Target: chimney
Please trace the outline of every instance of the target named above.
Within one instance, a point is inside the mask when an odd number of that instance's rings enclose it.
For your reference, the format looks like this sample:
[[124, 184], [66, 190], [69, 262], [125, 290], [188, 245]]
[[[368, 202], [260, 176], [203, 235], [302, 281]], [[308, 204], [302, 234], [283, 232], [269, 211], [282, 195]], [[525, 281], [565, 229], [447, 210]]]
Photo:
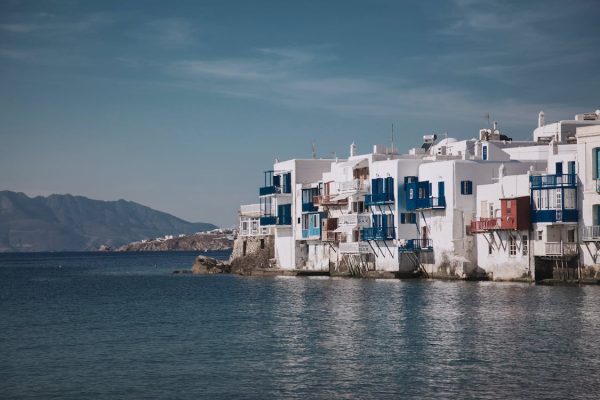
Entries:
[[357, 147], [355, 143], [353, 141], [350, 146], [350, 157], [356, 156], [357, 151]]
[[541, 110], [538, 116], [538, 127], [543, 127], [545, 125], [545, 121], [544, 112], [542, 111]]

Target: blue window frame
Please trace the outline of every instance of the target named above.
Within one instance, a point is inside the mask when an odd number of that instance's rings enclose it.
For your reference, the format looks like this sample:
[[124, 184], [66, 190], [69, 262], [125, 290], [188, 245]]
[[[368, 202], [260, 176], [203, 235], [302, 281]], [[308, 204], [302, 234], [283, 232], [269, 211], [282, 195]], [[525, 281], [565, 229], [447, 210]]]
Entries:
[[461, 181], [461, 194], [464, 195], [471, 195], [472, 193], [472, 181], [470, 181], [464, 180], [466, 181]]

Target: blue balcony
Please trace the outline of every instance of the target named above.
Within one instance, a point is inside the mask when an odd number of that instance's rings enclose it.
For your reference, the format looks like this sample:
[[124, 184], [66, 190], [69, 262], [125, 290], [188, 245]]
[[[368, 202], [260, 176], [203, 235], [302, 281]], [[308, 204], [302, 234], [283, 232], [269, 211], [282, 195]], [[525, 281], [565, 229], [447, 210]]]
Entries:
[[277, 217], [277, 222], [276, 224], [281, 226], [282, 225], [291, 225], [292, 221], [291, 215], [285, 215]]
[[318, 207], [313, 204], [315, 203], [310, 202], [308, 203], [302, 203], [302, 212], [314, 212], [318, 211]]
[[275, 186], [265, 186], [259, 188], [259, 195], [262, 196], [269, 195], [277, 193], [279, 193], [279, 188]]
[[530, 185], [531, 189], [553, 188], [562, 187], [577, 187], [577, 174], [563, 174], [561, 175], [538, 175], [530, 176]]
[[386, 192], [382, 193], [371, 194], [365, 195], [365, 206], [390, 204], [394, 202], [394, 194], [391, 192]]
[[259, 221], [261, 226], [277, 225], [277, 217], [273, 216], [262, 216], [264, 217], [260, 217]]
[[446, 209], [446, 202], [445, 197], [426, 197], [424, 198], [419, 198], [413, 199], [408, 202], [406, 207], [408, 211], [420, 210], [431, 209]]
[[361, 240], [365, 241], [376, 240], [382, 241], [395, 239], [395, 227], [371, 227], [369, 228], [363, 228], [361, 231]]
[[537, 223], [554, 223], [558, 222], [573, 223], [578, 223], [578, 210], [574, 209], [546, 209], [544, 210], [532, 210], [532, 222]]
[[308, 229], [302, 229], [302, 238], [305, 239], [320, 239], [321, 233], [321, 229], [320, 227], [314, 228], [315, 227], [311, 227]]
[[425, 251], [428, 252], [433, 251], [433, 243], [431, 239], [408, 239], [399, 244], [399, 252], [403, 253], [414, 252], [421, 252]]

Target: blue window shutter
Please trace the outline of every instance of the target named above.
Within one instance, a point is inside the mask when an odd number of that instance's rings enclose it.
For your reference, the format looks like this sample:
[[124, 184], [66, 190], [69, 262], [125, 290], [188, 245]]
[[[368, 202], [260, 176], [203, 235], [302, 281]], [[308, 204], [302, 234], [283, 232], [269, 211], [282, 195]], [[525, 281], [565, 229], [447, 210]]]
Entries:
[[594, 170], [595, 176], [592, 178], [596, 179], [600, 178], [600, 147], [594, 149]]
[[483, 160], [487, 160], [488, 156], [488, 150], [487, 146], [483, 146], [482, 151], [482, 158]]
[[563, 163], [561, 162], [557, 162], [555, 165], [556, 175], [563, 175]]
[[473, 193], [472, 182], [473, 181], [468, 181], [468, 194], [472, 194]]
[[464, 195], [465, 193], [465, 181], [461, 181], [460, 184], [460, 191], [461, 195]]
[[372, 178], [371, 190], [372, 194], [377, 194], [378, 192], [378, 187], [377, 180], [375, 177], [373, 180]]
[[439, 181], [441, 182], [438, 182], [438, 197], [441, 198], [445, 197], [445, 185], [443, 181]]
[[401, 219], [400, 217], [401, 221], [400, 220], [401, 224], [405, 224], [405, 213], [401, 213], [400, 215]]

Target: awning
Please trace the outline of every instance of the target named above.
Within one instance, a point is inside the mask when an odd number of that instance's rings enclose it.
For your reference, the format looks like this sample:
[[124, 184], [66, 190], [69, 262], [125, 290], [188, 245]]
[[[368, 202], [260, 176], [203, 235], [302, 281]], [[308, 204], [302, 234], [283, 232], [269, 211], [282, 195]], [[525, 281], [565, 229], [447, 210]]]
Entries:
[[341, 193], [331, 198], [330, 201], [338, 201], [343, 200], [348, 198], [352, 193]]

